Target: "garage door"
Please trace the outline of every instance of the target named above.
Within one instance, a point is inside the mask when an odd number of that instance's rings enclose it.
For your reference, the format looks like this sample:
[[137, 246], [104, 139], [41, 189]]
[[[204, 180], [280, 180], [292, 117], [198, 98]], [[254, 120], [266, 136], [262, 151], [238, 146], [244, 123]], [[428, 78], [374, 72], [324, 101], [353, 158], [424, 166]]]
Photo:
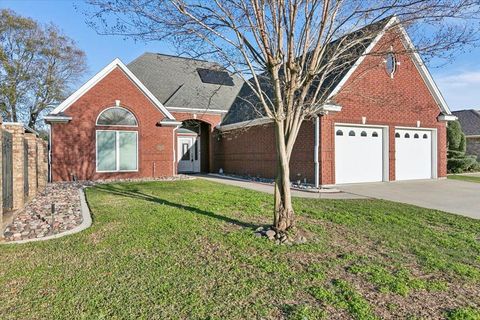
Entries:
[[412, 129], [395, 129], [396, 159], [396, 180], [428, 179], [432, 178], [432, 132]]
[[340, 126], [335, 126], [335, 178], [337, 184], [348, 183], [375, 182], [383, 180], [383, 147], [382, 128], [376, 128]]

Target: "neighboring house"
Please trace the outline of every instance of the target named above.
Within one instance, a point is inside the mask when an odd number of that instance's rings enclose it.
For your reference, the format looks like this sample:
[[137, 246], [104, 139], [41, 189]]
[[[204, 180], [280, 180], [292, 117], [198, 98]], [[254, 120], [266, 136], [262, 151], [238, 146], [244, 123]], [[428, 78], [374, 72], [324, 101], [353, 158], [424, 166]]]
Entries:
[[[254, 108], [255, 100], [246, 84], [236, 76], [231, 75], [214, 63], [150, 53], [146, 53], [126, 66], [117, 59], [95, 76], [55, 109], [45, 120], [51, 124], [51, 171], [53, 181], [77, 179], [84, 180], [170, 176], [182, 172], [222, 172], [272, 178], [276, 168], [273, 124]], [[403, 28], [389, 29], [395, 18], [372, 25], [378, 32], [375, 38], [357, 48], [359, 58], [332, 77], [327, 93], [330, 98], [319, 117], [304, 121], [291, 160], [291, 179], [322, 185], [362, 182], [420, 179], [433, 179], [446, 176], [446, 121], [455, 120], [419, 55], [413, 54], [369, 55], [393, 47], [397, 51], [411, 48], [411, 42]]]
[[453, 113], [458, 119], [461, 125], [463, 131], [466, 137], [467, 154], [473, 155], [477, 156], [477, 158], [480, 162], [480, 110], [462, 110], [460, 111], [453, 111]]

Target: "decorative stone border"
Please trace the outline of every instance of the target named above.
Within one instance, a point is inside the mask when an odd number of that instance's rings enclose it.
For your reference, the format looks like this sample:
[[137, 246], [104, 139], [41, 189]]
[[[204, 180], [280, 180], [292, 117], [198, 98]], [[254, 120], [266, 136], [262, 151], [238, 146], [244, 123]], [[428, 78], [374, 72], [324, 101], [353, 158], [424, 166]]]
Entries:
[[[227, 179], [246, 182], [251, 182], [271, 186], [275, 183], [273, 179], [261, 178], [233, 175], [234, 174], [228, 174], [210, 173], [207, 175], [214, 177], [223, 179]], [[343, 193], [339, 189], [331, 187], [327, 188], [315, 188], [314, 186], [307, 184], [302, 184], [298, 185], [298, 184], [291, 182], [291, 190], [313, 193]]]
[[80, 208], [82, 216], [82, 223], [79, 225], [71, 229], [64, 232], [44, 237], [31, 239], [19, 240], [0, 242], [0, 244], [6, 245], [11, 244], [18, 244], [56, 239], [62, 237], [80, 232], [90, 227], [92, 223], [91, 213], [86, 200], [84, 191], [85, 187], [81, 187], [78, 191], [80, 200]]

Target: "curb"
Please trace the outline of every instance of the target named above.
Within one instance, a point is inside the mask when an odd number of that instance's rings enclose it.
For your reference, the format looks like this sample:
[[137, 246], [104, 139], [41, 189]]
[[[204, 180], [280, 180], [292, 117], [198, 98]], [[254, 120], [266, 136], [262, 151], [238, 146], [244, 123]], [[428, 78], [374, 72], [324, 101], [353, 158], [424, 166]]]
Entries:
[[85, 187], [83, 187], [78, 190], [79, 194], [80, 202], [80, 206], [82, 217], [82, 223], [74, 228], [61, 233], [56, 234], [40, 238], [26, 239], [25, 240], [9, 241], [0, 242], [0, 244], [4, 245], [15, 244], [20, 244], [33, 242], [44, 241], [53, 239], [57, 239], [65, 236], [74, 234], [82, 231], [90, 227], [92, 224], [91, 212], [86, 201], [84, 190]]

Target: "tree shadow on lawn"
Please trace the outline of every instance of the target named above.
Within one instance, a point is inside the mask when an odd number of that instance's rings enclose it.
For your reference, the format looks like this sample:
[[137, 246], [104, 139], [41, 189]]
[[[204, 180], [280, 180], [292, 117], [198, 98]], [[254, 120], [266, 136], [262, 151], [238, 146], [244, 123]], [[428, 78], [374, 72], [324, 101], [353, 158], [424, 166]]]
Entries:
[[120, 188], [110, 185], [96, 185], [95, 188], [102, 191], [125, 197], [153, 202], [153, 203], [165, 205], [175, 208], [185, 210], [197, 214], [199, 214], [225, 222], [239, 226], [243, 228], [249, 228], [253, 229], [259, 227], [256, 224], [245, 222], [208, 211], [194, 207], [184, 205], [166, 200], [152, 195], [141, 192], [137, 189], [128, 190]]

